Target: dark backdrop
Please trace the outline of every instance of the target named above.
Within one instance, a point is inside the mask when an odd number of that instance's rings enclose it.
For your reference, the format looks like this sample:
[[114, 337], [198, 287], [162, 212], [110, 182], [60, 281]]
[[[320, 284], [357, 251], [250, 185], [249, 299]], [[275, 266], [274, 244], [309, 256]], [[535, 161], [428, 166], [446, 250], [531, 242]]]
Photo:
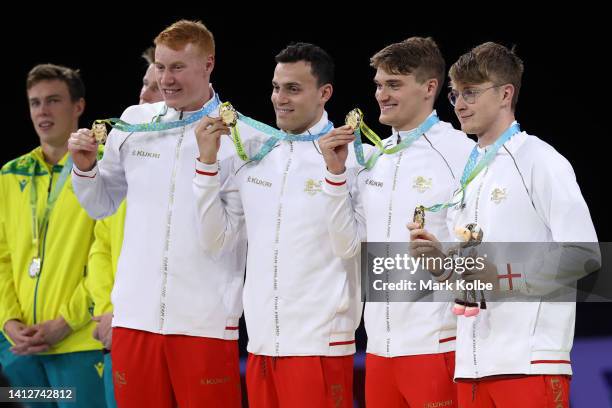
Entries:
[[[610, 179], [608, 144], [610, 133], [607, 125], [608, 79], [609, 26], [602, 11], [591, 8], [567, 10], [550, 8], [544, 16], [529, 9], [486, 10], [474, 14], [474, 4], [431, 4], [420, 9], [389, 3], [365, 3], [333, 7], [346, 11], [330, 13], [312, 3], [291, 3], [291, 8], [256, 8], [230, 2], [218, 2], [226, 11], [197, 11], [211, 8], [203, 3], [181, 12], [176, 4], [143, 5], [140, 14], [106, 4], [90, 4], [88, 12], [57, 3], [54, 8], [42, 9], [32, 3], [29, 10], [6, 13], [1, 30], [3, 40], [3, 82], [5, 95], [0, 162], [4, 163], [36, 146], [37, 138], [30, 122], [25, 95], [25, 76], [34, 64], [50, 62], [80, 68], [87, 88], [87, 107], [81, 124], [89, 127], [94, 119], [118, 116], [127, 106], [138, 102], [138, 95], [145, 64], [140, 55], [160, 30], [179, 18], [201, 19], [216, 36], [217, 51], [212, 83], [224, 100], [230, 100], [240, 111], [273, 125], [274, 117], [269, 97], [275, 54], [291, 41], [313, 42], [327, 50], [337, 62], [335, 94], [327, 107], [331, 118], [337, 124], [342, 122], [346, 112], [357, 105], [364, 111], [369, 124], [383, 137], [390, 130], [377, 123], [378, 109], [374, 99], [373, 71], [369, 66], [369, 57], [386, 45], [414, 35], [432, 36], [438, 43], [449, 65], [470, 48], [485, 41], [495, 41], [514, 47], [526, 65], [516, 118], [524, 129], [550, 143], [572, 163], [601, 241], [611, 241], [609, 206]], [[611, 304], [580, 304], [575, 332], [578, 336], [612, 334]], [[442, 119], [458, 124], [443, 92], [435, 107]]]

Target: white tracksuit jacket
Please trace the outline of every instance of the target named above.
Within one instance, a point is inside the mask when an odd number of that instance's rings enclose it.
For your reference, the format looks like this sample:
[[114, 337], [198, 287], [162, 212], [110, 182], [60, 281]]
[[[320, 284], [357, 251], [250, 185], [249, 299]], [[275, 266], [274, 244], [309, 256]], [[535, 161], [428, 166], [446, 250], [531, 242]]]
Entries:
[[[335, 252], [344, 257], [359, 253], [361, 241], [376, 242], [410, 242], [410, 236], [406, 224], [412, 221], [415, 207], [419, 205], [429, 206], [443, 202], [457, 189], [464, 165], [474, 144], [464, 133], [456, 130], [449, 123], [439, 122], [406, 149], [393, 154], [381, 156], [372, 169], [360, 171], [355, 178], [355, 171], [336, 176], [328, 172], [326, 178], [336, 184], [325, 183], [324, 188], [332, 209], [329, 219], [330, 231]], [[434, 302], [430, 301], [402, 302], [366, 302], [364, 317], [368, 339], [367, 352], [385, 357], [390, 357], [447, 352], [455, 349], [456, 321], [449, 302]], [[426, 212], [426, 228], [437, 235], [441, 241], [450, 241], [451, 237], [447, 227], [447, 210], [434, 213]], [[421, 271], [413, 275], [407, 272], [394, 271], [395, 276], [402, 274], [399, 278], [415, 281], [419, 279], [430, 279], [429, 273]], [[386, 149], [394, 147], [405, 132], [396, 132], [384, 141]], [[366, 236], [359, 236], [357, 231], [366, 229]], [[348, 178], [348, 184], [337, 185]]]
[[[113, 326], [129, 328], [164, 334], [178, 334], [225, 339], [238, 339], [238, 321], [242, 313], [242, 292], [246, 251], [246, 239], [244, 231], [239, 231], [231, 246], [224, 246], [222, 256], [209, 256], [199, 243], [196, 227], [197, 219], [192, 187], [194, 160], [199, 155], [194, 132], [197, 122], [167, 131], [129, 134], [115, 129], [110, 133], [103, 158], [92, 171], [82, 172], [75, 168], [74, 187], [80, 202], [91, 216], [98, 219], [112, 214], [125, 197], [129, 203], [126, 217], [124, 239], [112, 295], [114, 310]], [[151, 122], [154, 116], [165, 109], [164, 102], [129, 107], [122, 116], [123, 120], [131, 124]], [[225, 158], [235, 154], [230, 138], [223, 138], [219, 156]], [[177, 121], [182, 114], [170, 108], [161, 117], [162, 122]], [[182, 113], [186, 119], [192, 113]], [[216, 108], [210, 116], [217, 116]]]
[[[466, 318], [462, 316], [458, 317], [455, 378], [480, 378], [493, 375], [516, 374], [571, 374], [570, 355], [574, 334], [575, 302], [562, 302], [538, 301], [538, 297], [552, 291], [554, 274], [580, 269], [588, 262], [599, 262], [599, 250], [588, 247], [543, 252], [542, 247], [533, 245], [533, 253], [526, 258], [534, 261], [530, 263], [496, 263], [499, 276], [509, 274], [520, 275], [512, 278], [512, 291], [532, 297], [530, 302], [487, 302], [487, 308], [475, 317]], [[475, 222], [483, 228], [485, 242], [596, 242], [597, 238], [589, 212], [576, 181], [575, 175], [569, 162], [549, 145], [536, 137], [523, 132], [515, 135], [500, 148], [492, 162], [468, 186], [465, 199], [465, 208], [457, 207], [448, 213], [452, 228]], [[509, 278], [502, 278], [499, 283], [506, 292], [510, 290]], [[481, 155], [486, 150], [478, 148]]]
[[[205, 247], [213, 252], [235, 238], [235, 233], [245, 221], [249, 242], [246, 278], [243, 298], [249, 339], [248, 352], [258, 355], [279, 356], [334, 356], [349, 355], [355, 352], [354, 333], [360, 321], [361, 307], [359, 297], [358, 258], [341, 259], [333, 255], [326, 220], [328, 208], [322, 190], [322, 170], [324, 162], [317, 142], [293, 142], [281, 141], [262, 161], [245, 163], [236, 158], [221, 159], [219, 164], [209, 165], [196, 162], [197, 170], [193, 186], [196, 197], [201, 232], [200, 237]], [[312, 134], [320, 133], [328, 123], [326, 112], [317, 124], [308, 130]], [[245, 142], [245, 147], [252, 157], [258, 150], [258, 144]], [[351, 155], [350, 162], [355, 163], [355, 157]]]

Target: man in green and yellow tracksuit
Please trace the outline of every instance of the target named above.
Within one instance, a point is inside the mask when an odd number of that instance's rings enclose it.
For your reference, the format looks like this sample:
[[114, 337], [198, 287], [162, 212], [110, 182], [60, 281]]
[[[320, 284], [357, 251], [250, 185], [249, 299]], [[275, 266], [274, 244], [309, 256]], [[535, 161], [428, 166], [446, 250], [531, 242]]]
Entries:
[[28, 75], [27, 92], [32, 122], [40, 140], [40, 146], [3, 166], [0, 172], [0, 327], [0, 363], [12, 386], [45, 387], [71, 387], [75, 389], [76, 402], [58, 401], [58, 405], [37, 403], [36, 406], [103, 407], [105, 403], [102, 378], [103, 366], [102, 345], [91, 336], [95, 325], [91, 318], [92, 303], [85, 284], [89, 249], [93, 238], [94, 222], [80, 206], [72, 189], [71, 172], [72, 163], [67, 152], [67, 142], [71, 132], [78, 128], [78, 120], [84, 109], [84, 87], [77, 72], [68, 68], [49, 64], [35, 66]]

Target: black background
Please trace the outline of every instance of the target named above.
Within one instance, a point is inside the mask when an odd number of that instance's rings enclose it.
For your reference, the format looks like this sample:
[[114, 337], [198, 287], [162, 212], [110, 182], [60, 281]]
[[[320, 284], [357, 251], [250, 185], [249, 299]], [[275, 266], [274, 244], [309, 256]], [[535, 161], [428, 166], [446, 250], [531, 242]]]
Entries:
[[[0, 158], [1, 164], [34, 148], [39, 143], [30, 121], [25, 93], [25, 76], [34, 64], [51, 62], [80, 69], [87, 89], [87, 106], [80, 125], [89, 127], [94, 119], [118, 116], [127, 106], [137, 103], [145, 64], [140, 55], [164, 27], [181, 18], [202, 20], [215, 35], [217, 50], [212, 82], [224, 101], [229, 99], [241, 112], [270, 124], [275, 124], [270, 97], [275, 54], [292, 41], [313, 42], [327, 50], [336, 61], [336, 80], [333, 98], [326, 107], [333, 122], [342, 123], [345, 113], [357, 105], [364, 111], [369, 125], [384, 138], [390, 130], [377, 123], [378, 109], [374, 99], [373, 71], [369, 66], [369, 57], [388, 44], [416, 35], [434, 37], [449, 65], [470, 48], [488, 40], [515, 47], [526, 66], [517, 111], [517, 119], [524, 130], [548, 142], [571, 162], [594, 221], [600, 241], [611, 241], [612, 236], [608, 198], [610, 188], [609, 153], [608, 101], [609, 89], [609, 24], [603, 11], [585, 6], [578, 10], [552, 7], [539, 16], [530, 8], [519, 9], [515, 6], [495, 11], [469, 4], [432, 4], [419, 8], [387, 3], [370, 3], [333, 6], [351, 11], [347, 13], [333, 12], [312, 3], [293, 3], [268, 9], [243, 6], [237, 3], [218, 2], [226, 11], [212, 11], [209, 4], [200, 3], [181, 12], [177, 4], [163, 3], [157, 6], [142, 4], [139, 14], [106, 4], [92, 4], [87, 12], [57, 3], [53, 8], [41, 9], [32, 3], [31, 10], [5, 13], [2, 35], [4, 101]], [[578, 304], [577, 336], [612, 334], [611, 304]], [[443, 92], [435, 106], [441, 119], [459, 125]]]

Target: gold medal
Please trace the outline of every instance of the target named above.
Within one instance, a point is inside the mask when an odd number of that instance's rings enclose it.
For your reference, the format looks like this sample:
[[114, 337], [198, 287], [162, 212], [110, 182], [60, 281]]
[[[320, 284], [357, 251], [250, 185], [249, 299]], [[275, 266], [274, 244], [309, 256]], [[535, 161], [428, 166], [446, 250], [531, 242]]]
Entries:
[[479, 225], [475, 223], [470, 223], [466, 225], [466, 229], [470, 231], [471, 235], [469, 242], [473, 245], [477, 245], [481, 243], [483, 239], [483, 231]]
[[423, 229], [425, 225], [425, 207], [421, 205], [422, 206], [417, 206], [414, 211], [413, 220], [413, 222], [418, 224], [419, 225], [419, 229]]
[[29, 271], [29, 276], [33, 278], [36, 278], [40, 272], [41, 266], [41, 259], [37, 257], [33, 258], [29, 266], [28, 273]]
[[238, 119], [238, 113], [229, 102], [225, 102], [219, 106], [219, 117], [221, 118], [225, 125], [231, 128], [236, 126]]
[[345, 124], [349, 126], [354, 130], [356, 130], [360, 128], [363, 117], [363, 114], [360, 109], [356, 108], [355, 108], [348, 113], [345, 118]]
[[92, 132], [95, 139], [97, 143], [103, 144], [106, 142], [107, 138], [107, 131], [106, 126], [105, 124], [101, 122], [95, 121], [92, 126]]
[[470, 223], [463, 227], [455, 227], [455, 233], [459, 239], [463, 241], [463, 247], [474, 246], [478, 245], [482, 242], [484, 233], [478, 224], [474, 223]]

